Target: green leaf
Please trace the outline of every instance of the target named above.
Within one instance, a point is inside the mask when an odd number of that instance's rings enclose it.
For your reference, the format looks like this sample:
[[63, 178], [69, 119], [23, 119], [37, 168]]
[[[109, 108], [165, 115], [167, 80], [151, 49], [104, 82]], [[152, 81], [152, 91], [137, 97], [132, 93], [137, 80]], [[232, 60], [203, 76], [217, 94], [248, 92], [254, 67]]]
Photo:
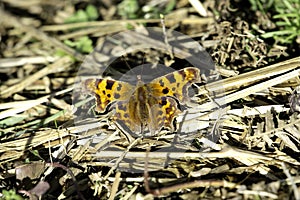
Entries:
[[176, 4], [176, 0], [170, 0], [166, 6], [165, 10], [165, 14], [167, 14], [175, 8]]
[[[16, 124], [21, 122], [27, 118], [27, 116], [17, 115], [15, 116], [9, 117], [0, 121], [0, 124], [3, 125], [8, 126], [12, 126]], [[0, 127], [2, 127], [1, 125]]]
[[56, 56], [62, 57], [68, 55], [65, 51], [61, 49], [57, 49], [55, 53]]
[[139, 5], [137, 0], [123, 0], [122, 2], [118, 4], [118, 14], [124, 17], [126, 17], [130, 19], [134, 19], [138, 17], [137, 13], [140, 9]]
[[82, 10], [78, 10], [76, 14], [77, 23], [78, 22], [87, 22], [89, 18], [86, 12]]
[[277, 26], [290, 26], [291, 24], [291, 23], [284, 21], [279, 21], [275, 23]]
[[2, 190], [2, 193], [4, 197], [3, 199], [8, 200], [23, 200], [23, 198], [19, 195], [17, 194], [15, 190]]
[[276, 36], [280, 36], [290, 34], [291, 34], [295, 31], [287, 30], [284, 30], [280, 31], [276, 31], [265, 33], [261, 35], [263, 38], [268, 38]]
[[274, 19], [282, 18], [287, 17], [295, 18], [294, 17], [296, 18], [300, 16], [299, 15], [298, 13], [285, 13], [283, 14], [278, 14], [273, 16]]
[[86, 13], [88, 17], [88, 18], [90, 21], [95, 20], [99, 17], [99, 15], [96, 7], [90, 4], [90, 6], [89, 4], [86, 8]]
[[80, 9], [81, 10], [79, 10], [71, 16], [65, 20], [65, 23], [71, 23], [86, 22], [88, 21], [89, 17], [86, 12], [87, 11], [84, 11]]
[[283, 2], [286, 8], [290, 11], [294, 11], [294, 12], [296, 11], [299, 12], [296, 10], [295, 9], [290, 3], [289, 0], [283, 0]]
[[76, 44], [76, 49], [84, 53], [89, 53], [93, 51], [92, 40], [90, 39], [86, 36], [80, 38], [79, 39]]
[[76, 43], [70, 40], [64, 40], [64, 42], [67, 46], [74, 47], [76, 46]]

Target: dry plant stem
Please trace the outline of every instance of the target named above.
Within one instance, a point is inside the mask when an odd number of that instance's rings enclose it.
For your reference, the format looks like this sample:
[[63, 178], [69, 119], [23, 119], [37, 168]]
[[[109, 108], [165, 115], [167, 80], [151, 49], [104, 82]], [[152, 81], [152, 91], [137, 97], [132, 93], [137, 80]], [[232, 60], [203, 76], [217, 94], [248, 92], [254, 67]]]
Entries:
[[[126, 182], [140, 183], [144, 182], [144, 178], [142, 177], [134, 178], [136, 177], [129, 177], [127, 178], [121, 178], [120, 177], [121, 181]], [[175, 178], [160, 178], [160, 183], [173, 182], [179, 179]], [[300, 177], [293, 177], [293, 180], [295, 184], [296, 184], [300, 183]], [[244, 167], [242, 167], [243, 171], [245, 170], [249, 170], [254, 167], [252, 166], [250, 166], [246, 168]], [[111, 177], [107, 179], [109, 180], [107, 181], [114, 182], [115, 178], [116, 177]], [[285, 183], [289, 185], [292, 185], [290, 180], [288, 179], [286, 179]], [[200, 177], [200, 175], [199, 175], [197, 176], [191, 176], [195, 178]], [[232, 172], [231, 170], [228, 172]]]
[[119, 133], [118, 131], [114, 131], [113, 133], [109, 135], [95, 146], [96, 151], [100, 150], [103, 146], [107, 144], [115, 138]]
[[83, 60], [85, 58], [84, 57], [81, 53], [77, 52], [73, 49], [67, 46], [58, 40], [54, 38], [49, 36], [45, 33], [42, 31], [35, 28], [34, 27], [23, 24], [18, 18], [8, 13], [1, 8], [0, 9], [0, 24], [5, 24], [8, 26], [14, 26], [14, 27], [22, 30], [25, 32], [29, 33], [34, 37], [42, 41], [46, 44], [49, 45], [49, 44], [56, 48], [58, 47], [62, 49], [79, 60]]
[[[83, 22], [68, 24], [56, 25], [52, 25], [44, 26], [43, 25], [42, 30], [47, 31], [60, 31], [79, 28], [99, 27], [114, 26], [127, 26], [128, 24], [135, 23], [160, 23], [160, 19], [138, 19], [128, 20], [122, 19], [124, 20], [119, 20], [101, 21]], [[165, 22], [167, 27], [170, 24], [175, 24], [180, 21], [180, 24], [184, 25], [185, 24], [204, 24], [213, 23], [215, 19], [211, 18], [200, 18], [192, 19], [187, 18], [185, 19], [167, 19]]]
[[259, 196], [261, 200], [262, 199], [278, 199], [278, 195], [274, 195], [273, 193], [262, 191], [246, 190], [241, 190], [241, 189], [237, 191], [239, 192], [237, 193], [242, 194], [250, 196]]
[[[194, 158], [234, 158], [241, 157], [269, 161], [273, 160], [273, 158], [262, 154], [252, 152], [252, 151], [241, 150], [230, 146], [223, 146], [221, 151], [219, 152], [210, 152], [206, 153], [202, 152], [149, 152], [149, 154], [148, 158], [163, 159], [167, 158], [171, 159]], [[117, 158], [121, 156], [122, 156], [123, 152], [119, 151], [102, 151], [94, 155], [94, 157], [109, 158]], [[145, 153], [143, 152], [128, 152], [124, 157], [130, 159], [135, 158], [140, 158], [145, 157]]]
[[299, 76], [300, 70], [300, 69], [298, 69], [290, 72], [277, 77], [263, 82], [247, 88], [234, 93], [228, 95], [224, 98], [226, 103], [229, 103], [241, 98], [248, 96], [251, 94], [255, 93], [279, 84], [289, 80], [290, 79], [294, 78]]
[[[148, 161], [149, 149], [147, 149], [146, 156], [145, 166], [144, 177], [144, 182], [145, 188], [147, 192], [152, 194], [155, 196], [159, 196], [164, 194], [168, 194], [179, 190], [195, 188], [200, 187], [212, 187], [210, 186], [217, 187], [224, 187], [235, 188], [239, 188], [239, 186], [235, 183], [228, 182], [224, 180], [225, 181], [209, 180], [198, 180], [190, 182], [188, 182], [167, 187], [163, 187], [158, 189], [152, 189], [150, 188], [148, 178], [149, 178], [148, 169]], [[225, 155], [226, 153], [228, 157], [228, 154], [235, 155], [230, 153], [234, 153], [234, 149], [229, 147], [229, 149], [225, 151]], [[236, 155], [242, 156], [243, 157], [245, 156], [238, 154], [237, 153], [240, 153], [240, 150], [237, 149], [237, 150]]]
[[6, 98], [12, 95], [13, 94], [18, 92], [22, 90], [28, 86], [32, 84], [36, 81], [45, 76], [49, 74], [58, 72], [66, 70], [72, 63], [72, 62], [71, 58], [66, 56], [60, 59], [44, 68], [32, 75], [26, 78], [17, 84], [10, 87], [5, 90], [1, 91], [0, 95], [2, 98]]
[[[123, 33], [129, 41], [133, 42], [133, 43], [137, 42], [141, 43], [142, 40], [142, 45], [144, 45], [144, 48], [148, 46], [152, 47], [153, 48], [162, 49], [168, 52], [168, 50], [165, 43], [155, 39], [151, 38], [148, 37], [148, 36], [135, 32], [130, 32], [130, 34], [126, 33]], [[191, 57], [194, 55], [192, 55], [188, 52], [186, 52], [186, 51], [176, 47], [172, 47], [174, 48], [172, 50], [175, 56], [182, 59]], [[129, 49], [126, 49], [126, 53], [127, 51], [128, 53], [134, 50], [129, 47]]]
[[34, 100], [30, 100], [17, 102], [12, 102], [1, 104], [0, 105], [0, 110], [2, 109], [13, 108], [8, 110], [1, 112], [0, 113], [0, 119], [7, 118], [5, 117], [13, 116], [18, 113], [22, 112], [29, 109], [33, 107], [49, 101], [49, 98], [52, 97], [63, 94], [67, 93], [73, 90], [73, 88], [68, 88], [61, 91], [57, 92], [56, 92], [50, 95], [47, 95], [38, 99]]
[[149, 185], [149, 181], [148, 166], [148, 157], [150, 149], [148, 147], [146, 154], [145, 166], [144, 175], [144, 185], [147, 192], [152, 194], [156, 196], [161, 196], [159, 195], [167, 194], [173, 192], [175, 192], [179, 190], [188, 189], [200, 187], [208, 187], [212, 186], [217, 187], [221, 187], [238, 188], [238, 187], [235, 183], [231, 183], [226, 181], [206, 180], [198, 180], [190, 182], [188, 182], [180, 184], [172, 185], [174, 186], [165, 187], [157, 189], [151, 189]]
[[295, 183], [294, 179], [289, 172], [289, 171], [286, 166], [285, 163], [282, 162], [281, 165], [284, 173], [286, 174], [287, 178], [291, 183], [291, 184], [294, 194], [295, 199], [300, 199], [300, 192]]
[[167, 194], [178, 191], [179, 190], [196, 188], [201, 187], [219, 187], [236, 188], [238, 189], [239, 187], [240, 186], [235, 183], [233, 183], [223, 180], [224, 181], [214, 180], [195, 180], [197, 181], [188, 182], [171, 186], [167, 187], [164, 187], [159, 189], [155, 189], [151, 190], [151, 193], [156, 196], [161, 196], [159, 195]]
[[[242, 86], [246, 86], [250, 84], [258, 81], [262, 79], [281, 74], [285, 73], [298, 67], [300, 67], [300, 57], [296, 57], [296, 58], [291, 59], [271, 65], [260, 69], [251, 71], [246, 73], [222, 80], [207, 84], [205, 88], [208, 88], [209, 92], [217, 92], [221, 89], [225, 90], [226, 91], [230, 90], [234, 88], [239, 88]], [[208, 91], [203, 88], [200, 94], [208, 94]]]
[[127, 148], [118, 158], [114, 166], [112, 167], [104, 178], [104, 180], [108, 180], [107, 179], [116, 168], [117, 168], [119, 164], [124, 158], [131, 148], [139, 142], [140, 142], [142, 138], [138, 138], [134, 140]]
[[[74, 127], [70, 127], [66, 129], [51, 129], [43, 130], [35, 132], [34, 138], [30, 135], [15, 139], [12, 141], [2, 142], [0, 146], [0, 153], [8, 152], [5, 154], [0, 155], [0, 165], [2, 161], [3, 162], [7, 161], [7, 159], [15, 159], [23, 155], [23, 151], [25, 151], [32, 148], [37, 146], [42, 145], [46, 148], [48, 148], [49, 146], [49, 141], [51, 142], [50, 147], [55, 145], [61, 144], [61, 138], [66, 139], [70, 138], [71, 137], [78, 137], [78, 134], [82, 133], [82, 131], [86, 131], [90, 129], [97, 128], [100, 126], [96, 123], [92, 124], [90, 124], [79, 126]], [[29, 137], [31, 142], [28, 145], [28, 142], [27, 144]]]
[[299, 119], [297, 120], [296, 120], [292, 122], [282, 126], [280, 126], [271, 130], [263, 132], [264, 133], [258, 133], [252, 136], [248, 136], [248, 139], [251, 140], [255, 140], [257, 138], [263, 137], [263, 136], [272, 134], [277, 132], [278, 131], [284, 130], [284, 129], [289, 127], [293, 127], [297, 124], [300, 124], [300, 119]]
[[[60, 140], [58, 139], [63, 138], [71, 137], [70, 132], [69, 132], [65, 130], [45, 130], [43, 131], [39, 131], [35, 133], [34, 138], [33, 136], [23, 137], [19, 139], [14, 139], [16, 140], [1, 143], [0, 148], [0, 153], [2, 153], [6, 152], [6, 153], [0, 156], [0, 164], [3, 162], [7, 162], [8, 159], [12, 160], [18, 158], [24, 154], [23, 150], [24, 151], [40, 145], [43, 144], [47, 147], [48, 147], [48, 141]], [[53, 146], [61, 143], [59, 141], [51, 145], [53, 145]], [[30, 140], [30, 143], [28, 143], [28, 140]]]
[[129, 192], [122, 198], [120, 199], [123, 200], [128, 200], [134, 193], [138, 188], [138, 185], [136, 185], [129, 191], [131, 192]]
[[214, 98], [214, 102], [211, 102], [200, 105], [199, 108], [201, 110], [210, 110], [234, 101], [248, 96], [253, 93], [261, 91], [275, 85], [277, 85], [288, 80], [299, 76], [300, 70], [300, 69], [296, 69], [298, 70], [295, 70], [277, 77], [263, 82], [236, 92], [225, 96], [223, 98], [215, 99]]
[[110, 200], [116, 199], [115, 198], [116, 194], [117, 193], [120, 181], [121, 172], [117, 171], [119, 172], [116, 172], [115, 179], [112, 186], [111, 193], [109, 199]]
[[45, 31], [61, 31], [73, 29], [83, 28], [87, 29], [88, 28], [95, 28], [93, 27], [103, 28], [113, 26], [126, 26], [131, 23], [158, 23], [161, 21], [158, 19], [142, 19], [130, 20], [126, 20], [122, 19], [124, 20], [118, 20], [102, 21], [98, 21], [80, 22], [68, 24], [50, 25], [46, 25], [42, 27], [42, 30]]
[[91, 144], [91, 140], [89, 140], [83, 145], [82, 145], [78, 148], [77, 149], [73, 155], [72, 158], [73, 161], [80, 161], [84, 155], [88, 150]]
[[189, 0], [190, 3], [196, 10], [200, 15], [206, 17], [207, 15], [207, 13], [201, 2], [198, 0]]
[[28, 57], [10, 58], [4, 58], [0, 59], [0, 68], [4, 68], [11, 67], [21, 66], [27, 64], [45, 64], [50, 62], [54, 62], [57, 58], [54, 56], [30, 56], [32, 57]]
[[70, 33], [58, 36], [60, 40], [64, 40], [72, 38], [77, 38], [83, 36], [89, 35], [91, 34], [96, 37], [99, 37], [107, 35], [112, 34], [119, 32], [128, 30], [126, 26], [112, 26], [108, 27], [101, 27], [87, 28], [82, 30], [74, 31]]

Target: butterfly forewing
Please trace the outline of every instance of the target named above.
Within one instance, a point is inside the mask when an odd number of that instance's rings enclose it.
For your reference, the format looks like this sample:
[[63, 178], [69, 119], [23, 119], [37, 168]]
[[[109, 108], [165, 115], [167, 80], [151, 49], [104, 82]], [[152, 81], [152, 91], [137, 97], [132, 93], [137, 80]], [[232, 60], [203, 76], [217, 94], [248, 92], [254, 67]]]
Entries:
[[197, 83], [201, 82], [200, 75], [200, 70], [196, 68], [192, 67], [189, 67], [184, 69], [167, 74], [164, 76], [155, 79], [149, 83], [151, 88], [152, 88], [152, 92], [154, 96], [169, 96], [173, 97], [177, 99], [182, 103], [189, 100], [188, 95], [188, 89], [193, 83]]
[[93, 94], [96, 100], [96, 111], [102, 113], [107, 110], [107, 106], [114, 102], [119, 101], [128, 100], [134, 91], [135, 86], [125, 82], [118, 81], [107, 79], [86, 79], [84, 82], [85, 89], [90, 93]]

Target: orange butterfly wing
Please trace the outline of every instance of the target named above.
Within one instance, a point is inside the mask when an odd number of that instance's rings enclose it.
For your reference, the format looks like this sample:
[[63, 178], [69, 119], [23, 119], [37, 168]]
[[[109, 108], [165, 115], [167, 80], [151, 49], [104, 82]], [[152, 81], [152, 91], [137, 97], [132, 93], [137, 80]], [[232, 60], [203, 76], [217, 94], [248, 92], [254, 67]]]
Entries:
[[96, 111], [103, 112], [107, 109], [107, 106], [114, 103], [115, 113], [112, 119], [122, 125], [126, 125], [133, 133], [142, 133], [147, 126], [152, 134], [156, 134], [163, 127], [170, 129], [172, 131], [174, 130], [173, 123], [175, 117], [181, 112], [178, 106], [179, 106], [177, 100], [182, 104], [189, 100], [188, 93], [188, 88], [194, 83], [200, 82], [200, 70], [194, 67], [191, 67], [170, 73], [155, 79], [149, 83], [144, 83], [138, 80], [137, 87], [125, 82], [106, 79], [87, 79], [84, 83], [86, 89], [96, 97]]

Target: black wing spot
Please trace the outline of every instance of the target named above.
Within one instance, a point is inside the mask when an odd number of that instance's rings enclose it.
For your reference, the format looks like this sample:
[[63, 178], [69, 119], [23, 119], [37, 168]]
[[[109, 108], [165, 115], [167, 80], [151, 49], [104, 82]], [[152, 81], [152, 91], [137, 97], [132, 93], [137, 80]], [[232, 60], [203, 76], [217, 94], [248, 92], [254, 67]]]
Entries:
[[107, 98], [108, 96], [110, 99], [111, 95], [112, 94], [107, 94]]
[[118, 105], [118, 109], [125, 111], [126, 111], [126, 107], [122, 105]]
[[115, 82], [111, 80], [107, 80], [106, 83], [106, 88], [107, 90], [111, 90], [112, 88], [115, 83]]
[[121, 91], [122, 87], [122, 85], [120, 83], [117, 88], [116, 87], [117, 91]]
[[117, 99], [121, 98], [120, 97], [120, 94], [116, 94], [118, 93], [114, 94], [114, 98]]
[[161, 105], [163, 106], [167, 104], [167, 101], [165, 97], [163, 97], [161, 101]]
[[165, 88], [162, 90], [163, 94], [168, 94], [169, 93], [169, 89], [167, 88]]

